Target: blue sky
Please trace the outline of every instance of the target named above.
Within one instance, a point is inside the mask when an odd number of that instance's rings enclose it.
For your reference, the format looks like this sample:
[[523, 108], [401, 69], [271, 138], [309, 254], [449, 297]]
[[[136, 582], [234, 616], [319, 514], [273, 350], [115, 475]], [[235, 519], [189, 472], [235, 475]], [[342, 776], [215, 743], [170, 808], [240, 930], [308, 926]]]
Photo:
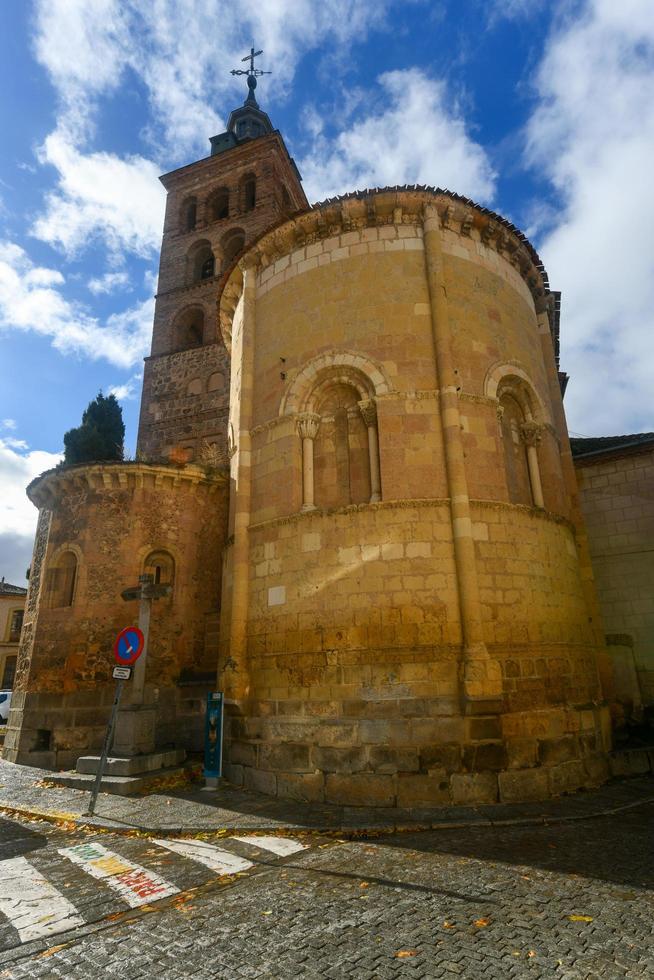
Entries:
[[654, 152], [654, 4], [647, 0], [402, 0], [152, 0], [23, 0], [0, 8], [0, 425], [0, 574], [20, 583], [29, 560], [36, 513], [23, 494], [30, 478], [57, 462], [63, 437], [98, 391], [115, 391], [123, 406], [129, 451], [135, 445], [142, 359], [148, 352], [164, 200], [157, 175], [207, 155], [209, 137], [223, 130], [227, 115], [245, 98], [245, 83], [229, 74], [253, 43], [264, 49], [258, 99], [282, 133], [299, 166], [310, 201], [356, 188], [414, 181], [449, 187], [501, 212], [526, 232], [542, 255], [553, 288], [563, 290], [562, 366], [572, 376], [565, 402], [571, 431], [586, 435], [653, 430], [654, 197], [651, 177]]

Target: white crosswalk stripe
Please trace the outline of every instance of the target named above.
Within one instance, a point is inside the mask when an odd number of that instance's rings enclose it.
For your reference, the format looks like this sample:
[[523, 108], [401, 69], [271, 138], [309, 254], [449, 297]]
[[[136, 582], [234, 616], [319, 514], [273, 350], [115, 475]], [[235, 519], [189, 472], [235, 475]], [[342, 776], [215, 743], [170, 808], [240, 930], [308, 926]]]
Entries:
[[235, 836], [232, 839], [245, 843], [252, 846], [262, 848], [280, 856], [285, 857], [303, 850], [308, 846], [294, 839], [274, 836]]
[[136, 907], [155, 900], [160, 900], [179, 892], [178, 888], [158, 875], [122, 857], [96, 842], [58, 849], [60, 854], [81, 867], [93, 877], [104, 880], [106, 884], [117, 892], [130, 907]]
[[166, 849], [184, 856], [202, 864], [219, 874], [233, 874], [247, 870], [253, 866], [253, 862], [203, 841], [155, 839], [154, 843]]
[[[31, 862], [21, 856], [0, 861], [0, 913], [16, 931], [22, 943], [46, 937], [83, 926], [87, 921], [70, 900], [74, 895], [74, 882], [67, 880], [64, 887], [72, 889], [67, 898]], [[181, 888], [156, 873], [95, 841], [57, 849], [57, 853], [70, 862], [84, 875], [88, 875], [102, 882], [130, 907], [134, 908], [178, 894]], [[220, 875], [236, 875], [254, 867], [254, 861], [228, 850], [230, 840], [283, 857], [305, 850], [307, 846], [294, 839], [269, 835], [236, 835], [221, 841], [221, 847], [203, 840], [155, 838], [151, 843], [195, 864], [200, 864]], [[190, 865], [184, 876], [183, 865], [172, 863], [171, 870], [175, 867], [175, 881], [189, 877]], [[84, 907], [90, 907], [88, 887], [83, 892]], [[62, 871], [54, 869], [58, 884]], [[152, 849], [145, 851], [145, 855], [153, 855]], [[192, 883], [197, 884], [197, 872]]]
[[0, 861], [0, 910], [18, 933], [22, 943], [75, 928], [84, 924], [83, 918], [77, 914], [75, 907], [23, 857], [16, 857]]

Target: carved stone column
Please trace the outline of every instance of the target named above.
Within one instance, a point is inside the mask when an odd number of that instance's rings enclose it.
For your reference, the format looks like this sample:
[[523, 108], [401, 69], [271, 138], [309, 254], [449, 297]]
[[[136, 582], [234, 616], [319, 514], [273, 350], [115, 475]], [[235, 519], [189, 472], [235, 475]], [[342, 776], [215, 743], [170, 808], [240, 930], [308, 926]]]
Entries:
[[520, 430], [522, 439], [526, 446], [528, 467], [533, 499], [536, 507], [544, 508], [544, 501], [540, 476], [537, 447], [540, 442], [542, 431], [542, 427], [533, 420], [527, 420], [521, 426]]
[[302, 441], [303, 498], [302, 511], [315, 510], [314, 495], [314, 442], [320, 425], [320, 416], [312, 413], [307, 413], [296, 417], [296, 425], [298, 433]]
[[371, 399], [357, 402], [367, 429], [371, 491], [370, 502], [376, 502], [381, 500], [381, 482], [377, 424], [377, 416], [376, 403]]

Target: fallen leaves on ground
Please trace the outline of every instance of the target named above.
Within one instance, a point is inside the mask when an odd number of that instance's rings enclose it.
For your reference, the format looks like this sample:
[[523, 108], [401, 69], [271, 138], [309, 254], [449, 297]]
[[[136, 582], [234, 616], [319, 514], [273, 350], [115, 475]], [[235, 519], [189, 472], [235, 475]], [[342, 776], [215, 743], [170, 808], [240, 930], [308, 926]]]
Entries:
[[50, 947], [46, 950], [38, 954], [36, 958], [45, 958], [49, 957], [66, 948], [67, 944], [61, 944]]
[[593, 921], [593, 916], [574, 914], [572, 914], [567, 916], [569, 920], [575, 922], [589, 922]]
[[474, 921], [474, 925], [478, 928], [482, 928], [487, 926], [490, 924], [490, 920], [486, 918], [480, 918]]
[[402, 949], [395, 952], [394, 957], [397, 958], [406, 958], [413, 957], [418, 955], [418, 950], [414, 949]]
[[452, 929], [456, 927], [454, 923], [447, 920], [443, 922], [443, 927], [447, 929]]

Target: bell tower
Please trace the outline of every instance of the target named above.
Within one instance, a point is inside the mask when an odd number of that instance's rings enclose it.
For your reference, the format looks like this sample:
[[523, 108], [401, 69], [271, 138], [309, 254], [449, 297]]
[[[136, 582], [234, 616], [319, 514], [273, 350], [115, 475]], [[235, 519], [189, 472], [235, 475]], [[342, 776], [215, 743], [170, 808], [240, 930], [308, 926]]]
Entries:
[[226, 131], [210, 138], [210, 156], [161, 176], [167, 198], [151, 351], [145, 362], [137, 451], [145, 459], [221, 464], [227, 461], [226, 433], [229, 391], [229, 357], [218, 328], [218, 304], [225, 282], [243, 250], [265, 231], [308, 207], [297, 168], [281, 136], [255, 98], [258, 76], [269, 73], [254, 67], [254, 59], [263, 52], [252, 50], [243, 60], [251, 63], [247, 69], [235, 69], [231, 74], [247, 76], [248, 94], [244, 104], [230, 113]]

